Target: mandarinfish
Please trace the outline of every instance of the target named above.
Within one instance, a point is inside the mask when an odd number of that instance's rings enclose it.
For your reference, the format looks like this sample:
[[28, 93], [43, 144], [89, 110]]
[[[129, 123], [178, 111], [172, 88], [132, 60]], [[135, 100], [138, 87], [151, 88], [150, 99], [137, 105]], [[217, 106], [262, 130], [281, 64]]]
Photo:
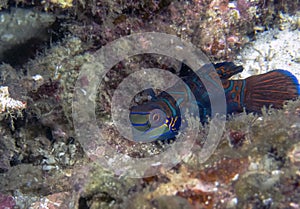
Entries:
[[[290, 100], [298, 98], [300, 94], [300, 87], [297, 78], [288, 71], [279, 69], [268, 72], [264, 74], [251, 76], [245, 79], [235, 80], [229, 80], [230, 77], [243, 71], [243, 66], [237, 66], [231, 62], [223, 62], [221, 63], [204, 65], [199, 71], [205, 74], [206, 69], [214, 67], [217, 72], [215, 75], [199, 78], [196, 73], [191, 70], [183, 63], [180, 76], [186, 85], [178, 85], [177, 83], [172, 87], [156, 96], [153, 90], [149, 89], [152, 99], [140, 105], [134, 106], [131, 108], [129, 117], [134, 130], [133, 133], [134, 140], [142, 141], [163, 140], [174, 138], [182, 126], [185, 126], [183, 117], [180, 110], [187, 107], [192, 103], [191, 94], [195, 97], [199, 112], [200, 122], [205, 123], [211, 114], [211, 104], [210, 99], [218, 100], [219, 98], [215, 95], [210, 95], [206, 88], [217, 89], [220, 87], [220, 79], [223, 87], [218, 89], [224, 89], [223, 96], [225, 92], [227, 114], [237, 113], [243, 111], [259, 113], [264, 106], [268, 107], [281, 108], [286, 100]], [[209, 79], [209, 86], [204, 86], [203, 79]]]

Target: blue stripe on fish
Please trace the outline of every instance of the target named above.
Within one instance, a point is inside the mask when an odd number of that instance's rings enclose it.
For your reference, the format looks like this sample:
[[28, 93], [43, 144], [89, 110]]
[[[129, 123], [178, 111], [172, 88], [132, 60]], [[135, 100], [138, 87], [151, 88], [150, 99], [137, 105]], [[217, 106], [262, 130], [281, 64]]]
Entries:
[[279, 72], [287, 76], [288, 78], [289, 76], [292, 81], [292, 83], [293, 83], [298, 87], [297, 90], [298, 95], [300, 95], [300, 86], [298, 82], [298, 79], [290, 72], [286, 70], [279, 69], [275, 70], [273, 70]]
[[148, 112], [130, 112], [130, 114], [144, 115], [148, 115], [150, 113]]
[[149, 125], [149, 122], [145, 122], [147, 123], [132, 123], [133, 126], [142, 126]]

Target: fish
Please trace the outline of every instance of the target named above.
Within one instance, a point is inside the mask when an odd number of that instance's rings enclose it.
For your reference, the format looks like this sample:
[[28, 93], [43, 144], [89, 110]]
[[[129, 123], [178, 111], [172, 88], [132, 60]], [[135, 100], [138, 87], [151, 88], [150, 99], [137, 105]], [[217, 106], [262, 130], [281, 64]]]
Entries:
[[[279, 69], [273, 70], [263, 74], [251, 76], [245, 79], [232, 80], [231, 77], [243, 71], [243, 67], [235, 65], [233, 62], [223, 62], [214, 64], [206, 64], [198, 71], [204, 74], [203, 79], [210, 79], [209, 86], [204, 86], [202, 81], [195, 72], [190, 69], [187, 65], [183, 63], [179, 75], [185, 85], [175, 85], [155, 96], [154, 89], [146, 89], [147, 93], [151, 96], [151, 100], [145, 102], [141, 104], [131, 107], [129, 117], [133, 131], [133, 137], [135, 141], [145, 142], [158, 140], [162, 141], [175, 138], [181, 127], [186, 125], [183, 124], [184, 118], [181, 114], [181, 110], [190, 107], [192, 103], [191, 96], [193, 93], [199, 112], [199, 118], [201, 123], [207, 123], [212, 113], [210, 99], [220, 99], [208, 94], [207, 88], [212, 89], [221, 89], [225, 94], [227, 115], [245, 111], [248, 112], [261, 113], [263, 107], [283, 108], [285, 101], [296, 99], [300, 96], [300, 86], [296, 77], [290, 71]], [[205, 72], [209, 73], [212, 67], [217, 70], [215, 74], [205, 76]]]

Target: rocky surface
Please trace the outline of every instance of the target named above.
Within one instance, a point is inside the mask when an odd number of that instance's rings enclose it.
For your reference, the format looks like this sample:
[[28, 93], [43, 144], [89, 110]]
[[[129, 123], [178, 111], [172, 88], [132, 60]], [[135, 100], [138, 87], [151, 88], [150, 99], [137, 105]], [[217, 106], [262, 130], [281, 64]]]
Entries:
[[[299, 56], [296, 43], [299, 42], [299, 6], [296, 1], [228, 0], [202, 0], [180, 1], [165, 0], [141, 1], [71, 1], [46, 1], [38, 2], [26, 1], [18, 2], [19, 8], [15, 9], [11, 6], [14, 2], [0, 1], [0, 9], [5, 8], [0, 15], [0, 76], [1, 86], [5, 86], [11, 99], [27, 103], [18, 113], [7, 116], [7, 109], [1, 109], [0, 144], [0, 208], [124, 208], [299, 208], [300, 190], [299, 156], [300, 126], [300, 101], [289, 102], [282, 110], [264, 109], [262, 115], [248, 114], [244, 113], [230, 117], [218, 148], [209, 160], [202, 164], [199, 158], [200, 149], [193, 149], [184, 161], [170, 170], [158, 169], [158, 175], [146, 178], [132, 179], [102, 168], [87, 155], [80, 143], [80, 137], [74, 134], [72, 107], [74, 87], [83, 64], [92, 61], [96, 51], [104, 45], [120, 37], [137, 32], [158, 31], [176, 35], [191, 42], [205, 52], [209, 58], [215, 61], [229, 60], [242, 63], [246, 70], [240, 77], [244, 77], [277, 68], [289, 70], [299, 77]], [[142, 67], [156, 67], [178, 73], [180, 68], [180, 63], [165, 57], [152, 55], [143, 55], [121, 61], [105, 76], [103, 84], [99, 89], [96, 112], [97, 118], [109, 145], [119, 152], [129, 154], [133, 157], [140, 158], [158, 153], [172, 144], [133, 145], [132, 142], [124, 141], [111, 122], [110, 109], [111, 98], [119, 83], [129, 74]], [[209, 124], [201, 130], [200, 135], [204, 136], [209, 128]], [[200, 145], [204, 142], [200, 136], [195, 143]], [[88, 85], [88, 80], [81, 79], [81, 85]], [[38, 47], [34, 46], [31, 51], [26, 48], [37, 43]]]

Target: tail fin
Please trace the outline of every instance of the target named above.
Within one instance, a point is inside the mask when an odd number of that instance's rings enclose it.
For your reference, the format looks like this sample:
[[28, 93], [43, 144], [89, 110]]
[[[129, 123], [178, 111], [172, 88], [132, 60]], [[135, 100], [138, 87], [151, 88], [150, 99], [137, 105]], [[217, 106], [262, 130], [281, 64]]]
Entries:
[[271, 106], [275, 108], [281, 108], [286, 100], [290, 100], [298, 98], [300, 94], [300, 87], [297, 78], [292, 74], [288, 71], [282, 70], [275, 70], [267, 73], [250, 77], [246, 79], [245, 96], [244, 104], [247, 111], [261, 112], [261, 108], [264, 106], [268, 107]]

